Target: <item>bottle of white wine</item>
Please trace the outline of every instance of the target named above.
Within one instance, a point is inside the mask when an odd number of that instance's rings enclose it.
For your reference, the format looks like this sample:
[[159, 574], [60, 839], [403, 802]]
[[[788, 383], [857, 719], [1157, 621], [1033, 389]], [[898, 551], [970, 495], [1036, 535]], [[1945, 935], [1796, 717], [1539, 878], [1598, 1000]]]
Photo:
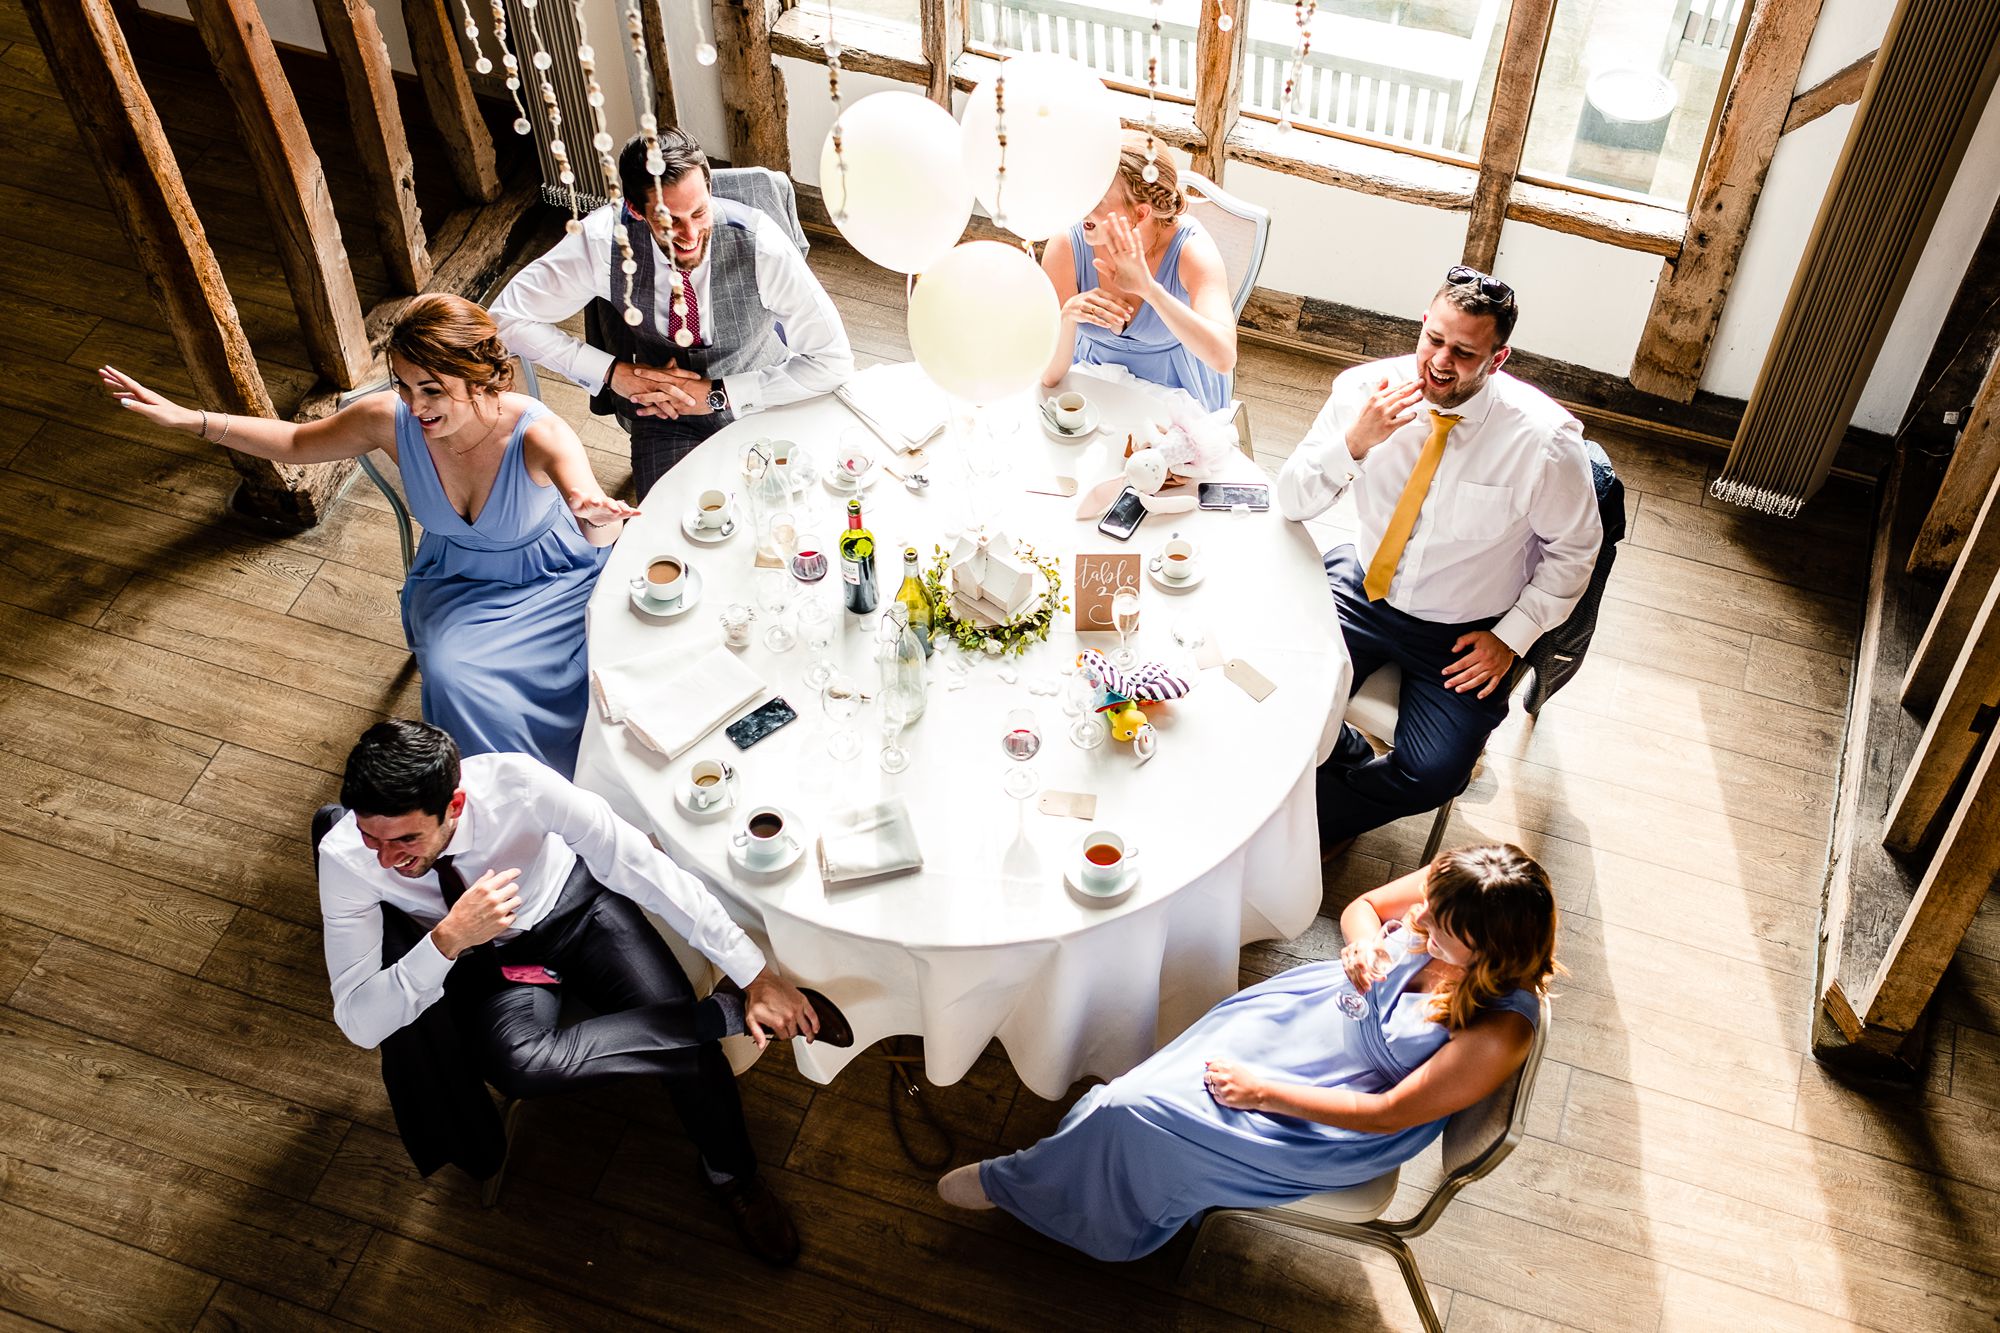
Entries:
[[842, 568], [844, 604], [848, 611], [857, 614], [868, 614], [876, 609], [878, 598], [874, 561], [875, 542], [872, 532], [863, 525], [859, 499], [848, 501], [848, 528], [840, 534], [838, 545]]
[[903, 579], [894, 600], [906, 608], [909, 627], [913, 630], [922, 646], [924, 655], [928, 657], [933, 650], [932, 635], [934, 624], [932, 607], [918, 571], [918, 556], [914, 547], [906, 547], [903, 554]]

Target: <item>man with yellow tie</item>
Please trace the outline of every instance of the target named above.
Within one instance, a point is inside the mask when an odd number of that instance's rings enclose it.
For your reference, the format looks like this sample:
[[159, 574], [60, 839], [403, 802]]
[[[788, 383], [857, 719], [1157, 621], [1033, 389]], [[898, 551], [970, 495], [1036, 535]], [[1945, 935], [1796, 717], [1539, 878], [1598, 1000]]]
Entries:
[[1327, 551], [1324, 560], [1358, 687], [1379, 666], [1395, 662], [1403, 672], [1394, 750], [1378, 759], [1356, 728], [1346, 725], [1317, 779], [1321, 847], [1338, 852], [1360, 832], [1436, 807], [1463, 790], [1487, 736], [1506, 715], [1513, 665], [1541, 634], [1561, 626], [1584, 593], [1603, 535], [1580, 423], [1545, 394], [1502, 372], [1517, 314], [1515, 294], [1506, 283], [1463, 265], [1448, 271], [1422, 322], [1415, 355], [1353, 367], [1336, 378], [1328, 402], [1279, 475], [1277, 495], [1285, 518], [1301, 521], [1327, 511], [1353, 486], [1357, 524], [1356, 544]]

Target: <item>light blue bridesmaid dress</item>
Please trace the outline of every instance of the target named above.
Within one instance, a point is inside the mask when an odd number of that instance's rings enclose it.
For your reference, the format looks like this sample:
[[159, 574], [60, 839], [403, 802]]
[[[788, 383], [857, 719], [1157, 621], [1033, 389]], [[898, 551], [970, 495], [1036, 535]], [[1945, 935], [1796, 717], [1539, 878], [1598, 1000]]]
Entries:
[[[1188, 351], [1149, 303], [1143, 305], [1122, 334], [1088, 324], [1079, 324], [1072, 361], [1082, 364], [1123, 364], [1139, 379], [1184, 390], [1210, 412], [1227, 406], [1229, 395], [1227, 378]], [[1199, 231], [1199, 224], [1184, 219], [1175, 231], [1160, 261], [1154, 277], [1171, 295], [1185, 303], [1189, 296], [1178, 271], [1181, 251], [1188, 239]], [[1096, 289], [1100, 282], [1093, 264], [1094, 254], [1084, 236], [1083, 224], [1079, 222], [1068, 231], [1078, 292]]]
[[[1379, 1094], [1398, 1083], [1444, 1045], [1448, 1031], [1425, 1016], [1431, 996], [1406, 989], [1429, 955], [1396, 943], [1414, 938], [1401, 930], [1391, 937], [1393, 963], [1384, 980], [1368, 990], [1368, 1015], [1355, 1021], [1341, 1011], [1337, 998], [1348, 989], [1337, 958], [1302, 966], [1230, 997], [1139, 1067], [1082, 1097], [1053, 1135], [1026, 1150], [981, 1164], [981, 1181], [988, 1198], [1033, 1228], [1102, 1260], [1133, 1260], [1165, 1244], [1185, 1222], [1209, 1207], [1262, 1207], [1368, 1181], [1411, 1159], [1442, 1132], [1443, 1119], [1387, 1134], [1340, 1129], [1296, 1118], [1220, 1107], [1205, 1089], [1204, 1062], [1221, 1058], [1278, 1081]], [[1537, 1022], [1540, 1002], [1523, 989], [1495, 1003]]]
[[409, 410], [397, 404], [398, 456], [408, 507], [424, 533], [402, 591], [403, 628], [422, 672], [421, 707], [425, 719], [449, 732], [465, 754], [520, 752], [535, 756], [567, 777], [573, 775], [588, 698], [584, 619], [586, 602], [611, 548], [588, 545], [557, 487], [534, 484], [522, 455], [526, 429], [550, 410], [537, 402], [526, 410], [511, 434], [491, 493], [473, 523], [466, 520], [448, 500], [422, 432]]

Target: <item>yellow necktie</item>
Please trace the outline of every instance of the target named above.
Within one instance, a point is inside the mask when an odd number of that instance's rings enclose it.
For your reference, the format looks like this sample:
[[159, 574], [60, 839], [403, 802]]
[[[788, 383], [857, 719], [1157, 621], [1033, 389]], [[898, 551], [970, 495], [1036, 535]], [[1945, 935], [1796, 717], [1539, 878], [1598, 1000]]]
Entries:
[[1364, 580], [1364, 589], [1370, 601], [1381, 601], [1388, 593], [1400, 560], [1444, 451], [1448, 435], [1462, 417], [1458, 415], [1433, 412], [1434, 424], [1431, 437], [1423, 448], [1371, 561]]

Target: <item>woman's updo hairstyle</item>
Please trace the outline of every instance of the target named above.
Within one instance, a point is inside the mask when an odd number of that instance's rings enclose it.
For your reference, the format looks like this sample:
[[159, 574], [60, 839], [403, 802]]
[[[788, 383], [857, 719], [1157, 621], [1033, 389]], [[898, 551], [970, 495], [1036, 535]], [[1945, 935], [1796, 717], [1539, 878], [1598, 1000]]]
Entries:
[[1132, 204], [1146, 204], [1156, 219], [1169, 223], [1187, 210], [1188, 200], [1178, 183], [1178, 171], [1162, 142], [1155, 139], [1157, 179], [1148, 183], [1143, 174], [1147, 161], [1144, 135], [1127, 133], [1122, 145], [1118, 169], [1118, 175]]
[[465, 380], [472, 394], [505, 392], [513, 386], [514, 361], [488, 312], [476, 303], [455, 295], [434, 293], [417, 296], [397, 319], [388, 341], [388, 350], [435, 375], [451, 376]]
[[1431, 1016], [1451, 1030], [1463, 1029], [1481, 1009], [1519, 988], [1543, 994], [1558, 965], [1555, 960], [1557, 912], [1550, 879], [1542, 867], [1515, 845], [1492, 843], [1441, 852], [1430, 865], [1425, 887], [1429, 920], [1471, 946], [1477, 954], [1461, 978], [1434, 993]]

